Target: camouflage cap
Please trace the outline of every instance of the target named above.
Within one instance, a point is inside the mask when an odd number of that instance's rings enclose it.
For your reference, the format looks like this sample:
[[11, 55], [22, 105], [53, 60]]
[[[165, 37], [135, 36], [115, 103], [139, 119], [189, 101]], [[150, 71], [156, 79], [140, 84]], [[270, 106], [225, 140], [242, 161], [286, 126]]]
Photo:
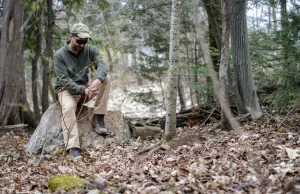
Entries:
[[78, 37], [83, 38], [90, 38], [91, 40], [89, 33], [89, 27], [86, 25], [82, 23], [79, 23], [75, 24], [71, 27], [70, 32], [72, 34], [77, 34]]

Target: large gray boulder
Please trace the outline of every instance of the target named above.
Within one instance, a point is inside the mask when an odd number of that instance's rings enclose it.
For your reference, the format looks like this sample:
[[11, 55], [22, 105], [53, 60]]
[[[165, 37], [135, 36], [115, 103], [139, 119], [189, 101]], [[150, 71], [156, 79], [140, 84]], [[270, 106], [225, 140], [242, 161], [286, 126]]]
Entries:
[[[35, 130], [28, 143], [26, 149], [26, 151], [32, 154], [46, 154], [51, 153], [60, 148], [64, 148], [61, 120], [62, 117], [61, 108], [58, 102], [51, 105], [43, 115], [40, 122], [38, 126]], [[80, 136], [81, 148], [97, 148], [97, 146], [106, 143], [106, 139], [95, 132], [93, 127], [90, 122], [92, 115], [91, 110], [86, 107], [79, 107], [78, 125]], [[115, 135], [113, 138], [119, 140], [131, 138], [131, 134], [129, 128], [123, 115], [120, 111], [109, 111], [105, 118], [106, 128]]]

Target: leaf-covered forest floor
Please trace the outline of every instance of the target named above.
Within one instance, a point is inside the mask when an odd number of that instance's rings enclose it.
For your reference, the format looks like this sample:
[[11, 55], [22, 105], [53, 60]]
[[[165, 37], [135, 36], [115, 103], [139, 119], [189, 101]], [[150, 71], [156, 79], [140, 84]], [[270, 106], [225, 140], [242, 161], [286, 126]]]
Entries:
[[179, 135], [170, 146], [170, 150], [161, 150], [148, 157], [137, 155], [137, 152], [154, 144], [159, 141], [158, 139], [148, 140], [132, 139], [125, 141], [111, 141], [105, 146], [100, 147], [96, 150], [84, 150], [82, 159], [74, 162], [61, 154], [45, 155], [42, 160], [39, 156], [31, 156], [25, 153], [25, 146], [32, 132], [25, 129], [0, 130], [0, 193], [49, 193], [48, 184], [50, 177], [60, 174], [74, 175], [92, 181], [81, 191], [75, 189], [67, 191], [60, 189], [54, 193], [92, 193], [98, 190], [104, 193], [287, 193], [299, 193], [300, 179], [300, 135], [299, 130], [300, 118], [297, 113], [289, 117], [288, 125], [293, 128], [282, 127], [276, 118], [266, 115], [257, 120], [241, 123], [245, 132], [242, 136], [230, 132], [213, 129], [213, 123], [202, 126], [195, 126], [191, 128], [179, 128]]

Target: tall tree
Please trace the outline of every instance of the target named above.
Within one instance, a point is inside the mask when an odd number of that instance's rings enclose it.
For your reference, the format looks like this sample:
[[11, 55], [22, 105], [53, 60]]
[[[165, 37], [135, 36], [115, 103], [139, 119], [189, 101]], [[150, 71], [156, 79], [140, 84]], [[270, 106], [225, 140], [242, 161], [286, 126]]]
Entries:
[[168, 140], [172, 139], [176, 134], [176, 106], [178, 86], [178, 67], [179, 63], [178, 59], [179, 43], [180, 20], [180, 8], [182, 1], [180, 0], [172, 0], [171, 19], [170, 39], [169, 60], [169, 68], [168, 81], [167, 102], [166, 121], [164, 139]]
[[273, 32], [276, 32], [277, 30], [277, 21], [276, 10], [276, 6], [274, 5], [272, 5], [272, 13], [273, 23], [274, 27], [273, 28]]
[[[228, 71], [228, 67], [229, 59], [228, 61], [229, 49], [229, 41], [230, 33], [229, 28], [228, 7], [228, 2], [225, 0], [221, 0], [222, 14], [222, 33], [221, 52], [221, 56], [219, 72], [220, 86], [220, 95], [224, 97], [224, 99], [228, 104], [229, 79]], [[226, 117], [225, 113], [222, 109], [221, 116], [221, 129], [226, 129], [229, 125], [228, 126], [229, 123]]]
[[40, 112], [38, 94], [38, 62], [40, 58], [42, 49], [42, 44], [41, 19], [41, 15], [42, 11], [41, 8], [41, 4], [38, 0], [32, 4], [35, 6], [34, 21], [33, 30], [31, 35], [35, 40], [33, 45], [33, 49], [34, 55], [32, 59], [32, 96], [34, 112], [36, 120], [39, 120], [41, 116]]
[[55, 20], [54, 19], [54, 15], [52, 5], [53, 7], [53, 0], [48, 0], [46, 1], [47, 7], [47, 22], [46, 33], [47, 31], [46, 40], [46, 45], [44, 53], [43, 62], [43, 79], [42, 98], [42, 109], [43, 113], [46, 111], [49, 105], [49, 70], [50, 62], [52, 62], [53, 52], [52, 48], [53, 32], [53, 28]]
[[219, 49], [219, 53], [221, 50], [221, 33], [219, 27], [218, 27], [219, 25], [217, 21], [217, 17], [215, 13], [214, 14], [213, 6], [210, 0], [203, 0], [204, 7], [206, 11], [208, 18], [210, 29], [211, 27], [212, 34], [215, 40], [214, 42], [216, 43], [217, 49]]
[[242, 105], [239, 110], [241, 114], [250, 113], [252, 118], [259, 118], [262, 114], [258, 100], [254, 84], [252, 73], [250, 55], [249, 48], [248, 35], [246, 15], [246, 0], [229, 0], [230, 16], [230, 26], [231, 36], [232, 56], [233, 60], [235, 75], [235, 79], [237, 90], [237, 97], [240, 97], [242, 103], [237, 105], [239, 106]]
[[[203, 54], [203, 58], [208, 69], [213, 85], [215, 94], [221, 106], [221, 108], [225, 115], [232, 129], [233, 129], [237, 132], [240, 132], [240, 127], [239, 123], [235, 120], [234, 119], [227, 101], [225, 100], [224, 96], [221, 95], [220, 90], [220, 86], [219, 79], [218, 79], [216, 71], [215, 71], [213, 62], [206, 38], [205, 37], [204, 25], [195, 18], [198, 18], [198, 13], [199, 11], [194, 10], [194, 19], [195, 29], [198, 35], [200, 48]], [[193, 0], [194, 9], [197, 9], [197, 0]]]
[[3, 6], [3, 17], [2, 30], [0, 44], [0, 125], [12, 124], [16, 124], [20, 123], [25, 122], [32, 126], [36, 126], [35, 120], [33, 115], [29, 108], [26, 96], [25, 85], [25, 78], [23, 62], [23, 31], [24, 1], [20, 0], [5, 0]]
[[[208, 23], [209, 27], [209, 32], [208, 30], [209, 37], [210, 49], [215, 53], [211, 55], [211, 56], [213, 60], [213, 64], [215, 65], [216, 72], [219, 68], [220, 59], [221, 47], [221, 33], [219, 27], [221, 24], [220, 19], [221, 21], [221, 7], [219, 1], [220, 0], [201, 0], [203, 1], [203, 5], [207, 14]], [[211, 102], [212, 100], [212, 95], [210, 91], [209, 93], [209, 87], [207, 87], [207, 102]], [[212, 85], [212, 81], [208, 75], [206, 79], [207, 81], [207, 86]]]
[[180, 106], [181, 107], [179, 112], [185, 111], [186, 109], [185, 95], [183, 94], [185, 94], [183, 86], [181, 72], [183, 71], [179, 70], [178, 75], [178, 94], [179, 98]]
[[[196, 27], [199, 21], [198, 15], [199, 1], [195, 0], [192, 1], [193, 5], [193, 20], [195, 28], [194, 27], [193, 36], [193, 52], [192, 56], [195, 69], [200, 69], [201, 67], [198, 59], [200, 58], [200, 53], [198, 48], [199, 44], [199, 39]], [[203, 79], [198, 79], [198, 71], [195, 71], [193, 77], [194, 77], [193, 79], [194, 83], [196, 83], [198, 87], [198, 89], [196, 89], [196, 98], [198, 105], [198, 107], [201, 103], [201, 93], [199, 90], [200, 86], [201, 88], [204, 82], [205, 83], [208, 81], [204, 78], [201, 84], [200, 82], [198, 81]]]
[[293, 31], [289, 23], [290, 23], [287, 10], [287, 0], [280, 0], [280, 4], [281, 26], [280, 35], [281, 33], [281, 40], [283, 59], [283, 67], [284, 69], [288, 74], [286, 81], [288, 83], [286, 84], [295, 85], [298, 81], [295, 80], [295, 76], [292, 76], [294, 72], [298, 72], [298, 66], [297, 68], [296, 62], [293, 61], [293, 49], [294, 51], [292, 32]]

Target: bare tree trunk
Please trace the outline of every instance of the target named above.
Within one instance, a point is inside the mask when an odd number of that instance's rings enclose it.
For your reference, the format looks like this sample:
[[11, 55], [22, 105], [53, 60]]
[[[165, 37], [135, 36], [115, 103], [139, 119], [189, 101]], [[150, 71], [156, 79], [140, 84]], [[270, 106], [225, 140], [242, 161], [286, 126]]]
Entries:
[[166, 103], [165, 90], [163, 84], [162, 76], [160, 72], [158, 75], [159, 81], [158, 79], [161, 90], [161, 92], [163, 100], [163, 106], [164, 110], [166, 107]]
[[259, 23], [258, 10], [258, 3], [259, 2], [255, 1], [255, 22], [256, 24], [255, 29], [259, 29]]
[[34, 56], [32, 60], [32, 96], [34, 112], [36, 120], [40, 120], [41, 116], [39, 105], [38, 90], [38, 62], [40, 58], [42, 49], [41, 46], [42, 37], [41, 32], [41, 4], [37, 1], [36, 5], [34, 31], [34, 33], [36, 36], [34, 48], [35, 46], [34, 55]]
[[[163, 84], [164, 81], [163, 80], [164, 74], [163, 76], [164, 72], [159, 71], [158, 74], [158, 79], [161, 90], [161, 93], [163, 102], [163, 106], [164, 110], [166, 107], [166, 103], [165, 90]], [[158, 62], [157, 64], [157, 68], [159, 66]], [[157, 58], [157, 55], [156, 56]]]
[[52, 62], [53, 53], [52, 48], [53, 32], [54, 20], [54, 16], [52, 7], [53, 3], [53, 0], [47, 0], [47, 27], [46, 31], [47, 31], [46, 41], [46, 45], [45, 52], [44, 50], [45, 55], [43, 58], [43, 78], [42, 97], [42, 109], [43, 113], [48, 109], [49, 105], [49, 72], [50, 62]]
[[288, 38], [287, 34], [288, 35], [287, 31], [288, 25], [287, 8], [287, 0], [280, 0], [280, 6], [281, 12], [280, 10], [281, 16], [281, 28], [283, 35], [282, 33], [283, 39], [283, 46], [282, 44], [284, 51], [284, 59], [287, 59], [287, 53], [286, 48], [289, 46], [286, 44], [289, 44], [287, 40]]
[[127, 56], [124, 51], [124, 49], [121, 49], [121, 53], [123, 61], [124, 68], [123, 66], [124, 69], [128, 67], [128, 63]]
[[277, 31], [277, 20], [276, 11], [276, 7], [274, 6], [272, 6], [272, 13], [273, 23], [274, 27], [273, 28], [273, 32], [276, 33]]
[[271, 33], [272, 26], [272, 22], [271, 17], [272, 8], [273, 7], [269, 6], [268, 11], [268, 23], [267, 30], [268, 28], [268, 33]]
[[[198, 66], [198, 51], [197, 47], [198, 43], [198, 37], [196, 31], [194, 34], [194, 43], [193, 47], [194, 46], [193, 50], [194, 54], [193, 52], [194, 61], [193, 59], [194, 63], [194, 67], [197, 68]], [[195, 89], [196, 94], [196, 98], [198, 106], [201, 104], [201, 98], [199, 89]], [[198, 74], [197, 70], [195, 70], [194, 77], [194, 84], [199, 84], [198, 81]]]
[[53, 100], [52, 104], [53, 103], [57, 102], [57, 99], [54, 87], [51, 81], [51, 77], [49, 77], [49, 86], [50, 92]]
[[[197, 24], [195, 20], [194, 23], [196, 27], [197, 33], [199, 37], [200, 46], [204, 56], [205, 63], [207, 64], [210, 75], [213, 83], [214, 89], [216, 96], [217, 97], [222, 109], [224, 112], [232, 128], [233, 129], [239, 132], [239, 130], [240, 126], [238, 122], [234, 120], [228, 104], [222, 95], [220, 95], [220, 86], [218, 78], [215, 71], [213, 62], [211, 57], [209, 48], [207, 42], [206, 44], [205, 34], [202, 28], [204, 27], [200, 25], [200, 21]], [[197, 0], [194, 0], [194, 6]], [[197, 12], [195, 13], [193, 14], [197, 14]], [[196, 18], [195, 15], [194, 18]]]
[[179, 59], [178, 55], [179, 45], [180, 18], [180, 9], [182, 1], [180, 0], [172, 0], [171, 22], [170, 37], [169, 63], [168, 87], [167, 100], [166, 122], [164, 138], [167, 140], [169, 140], [176, 136], [176, 103], [177, 97], [178, 77], [177, 72], [178, 74], [178, 65]]
[[[196, 90], [196, 95], [198, 106], [203, 105], [201, 104], [209, 103], [211, 100], [211, 95], [209, 91], [208, 92], [208, 87], [204, 88], [206, 89], [206, 92], [202, 92], [205, 90], [203, 88], [209, 84], [207, 83], [211, 83], [210, 77], [209, 76], [202, 73], [199, 73], [199, 76], [196, 70], [195, 84], [196, 83], [200, 85], [197, 86], [199, 86]], [[198, 63], [198, 59], [201, 57], [199, 56], [203, 57], [203, 51], [199, 45], [200, 45], [199, 34], [198, 29], [194, 29], [196, 30], [195, 41], [195, 48], [199, 48], [195, 50], [195, 57], [197, 57], [195, 63]], [[199, 22], [198, 7], [199, 9], [199, 1], [193, 1], [193, 18], [194, 24], [198, 24]], [[204, 65], [197, 64], [197, 67], [198, 65], [201, 69], [201, 66], [206, 66], [205, 62], [204, 61]], [[199, 79], [196, 80], [196, 77], [197, 78]]]
[[[188, 71], [187, 70], [188, 76], [188, 82], [190, 82], [191, 84], [192, 80], [192, 76], [190, 64], [190, 60], [189, 49], [188, 45], [186, 45], [186, 56]], [[193, 95], [194, 97], [193, 92], [193, 91], [192, 87], [189, 87], [190, 98], [191, 102], [191, 106], [194, 107], [195, 105]]]
[[221, 33], [218, 26], [219, 26], [218, 22], [217, 21], [216, 16], [213, 10], [210, 0], [203, 0], [204, 6], [205, 9], [207, 14], [210, 27], [211, 27], [212, 33], [215, 39], [217, 46], [217, 47], [219, 50], [220, 53], [221, 51]]
[[180, 112], [185, 111], [186, 109], [186, 105], [185, 101], [184, 90], [181, 77], [181, 70], [179, 70], [178, 77], [178, 93], [180, 105], [181, 109], [180, 107]]
[[[221, 58], [219, 71], [220, 87], [220, 95], [224, 97], [224, 101], [229, 104], [228, 101], [229, 81], [229, 77], [228, 73], [229, 73], [228, 67], [229, 59], [228, 61], [229, 49], [229, 39], [230, 35], [229, 26], [229, 21], [227, 12], [228, 8], [226, 0], [222, 0], [221, 2], [222, 12], [222, 37]], [[229, 123], [227, 119], [224, 111], [222, 109], [221, 116], [221, 129], [224, 130], [228, 128], [229, 127]]]
[[108, 45], [106, 45], [105, 49], [108, 57], [109, 71], [112, 72], [113, 70], [113, 64], [111, 55], [110, 51], [108, 47]]
[[36, 122], [34, 116], [29, 108], [26, 95], [25, 84], [25, 78], [23, 62], [23, 38], [24, 34], [23, 29], [24, 1], [14, 0], [5, 0], [3, 4], [3, 17], [1, 37], [0, 46], [0, 125], [13, 124], [18, 124], [24, 122], [35, 128]]
[[241, 99], [247, 110], [251, 114], [252, 118], [259, 118], [262, 114], [258, 100], [254, 84], [252, 73], [250, 55], [249, 48], [247, 27], [246, 12], [246, 0], [231, 0], [229, 5], [230, 9], [230, 28], [231, 36], [232, 54], [235, 73], [235, 79], [237, 86], [237, 95], [240, 95]]
[[[138, 49], [134, 49], [136, 50], [132, 53], [132, 58], [133, 66], [136, 66], [137, 64], [137, 57]], [[138, 74], [136, 72], [135, 76], [137, 81], [137, 85], [140, 86], [144, 85], [143, 84], [143, 80], [142, 77]]]

